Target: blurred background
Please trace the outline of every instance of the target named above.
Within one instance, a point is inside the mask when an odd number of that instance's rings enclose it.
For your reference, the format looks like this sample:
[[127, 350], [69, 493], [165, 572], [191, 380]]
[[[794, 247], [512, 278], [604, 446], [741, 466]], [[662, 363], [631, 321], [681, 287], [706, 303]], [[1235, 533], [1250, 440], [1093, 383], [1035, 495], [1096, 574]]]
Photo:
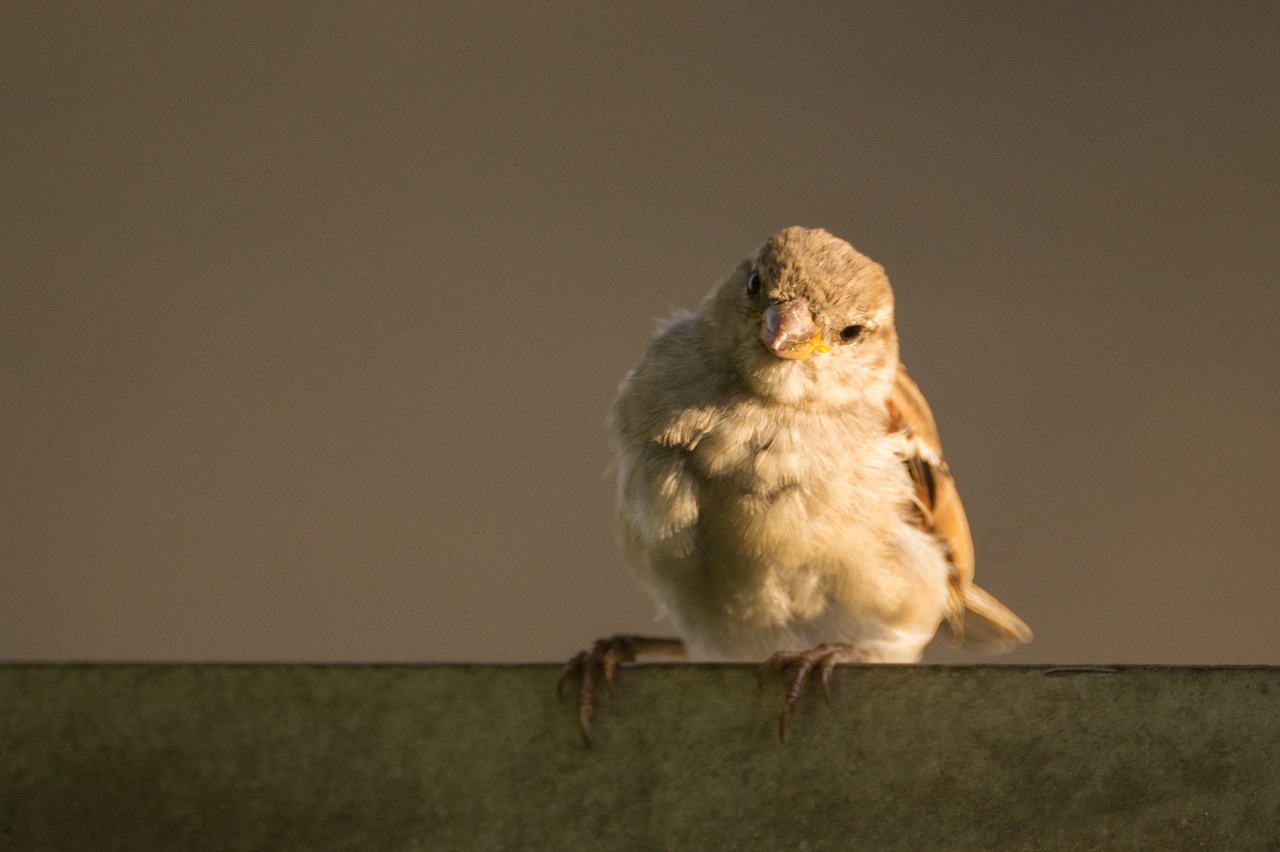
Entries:
[[[662, 315], [695, 304], [718, 278], [773, 231], [790, 224], [825, 226], [884, 264], [896, 288], [903, 358], [933, 404], [975, 533], [979, 581], [1032, 623], [1038, 638], [1007, 662], [1280, 663], [1280, 342], [1280, 5], [1269, 3], [484, 4], [18, 3], [0, 5], [0, 228], [0, 658], [11, 660], [560, 660], [602, 633], [665, 629], [629, 577], [616, 544], [605, 410]], [[936, 644], [928, 660], [986, 661]]]

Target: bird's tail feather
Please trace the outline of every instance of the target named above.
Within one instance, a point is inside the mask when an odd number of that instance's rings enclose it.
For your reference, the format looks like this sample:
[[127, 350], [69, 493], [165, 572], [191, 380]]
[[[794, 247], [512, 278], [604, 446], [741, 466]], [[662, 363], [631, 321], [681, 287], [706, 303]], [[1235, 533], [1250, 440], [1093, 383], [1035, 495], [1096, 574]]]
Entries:
[[971, 584], [964, 591], [963, 599], [964, 605], [963, 635], [961, 646], [971, 650], [992, 654], [1009, 652], [1020, 644], [1025, 644], [1031, 641], [1033, 633], [1026, 623], [984, 589]]

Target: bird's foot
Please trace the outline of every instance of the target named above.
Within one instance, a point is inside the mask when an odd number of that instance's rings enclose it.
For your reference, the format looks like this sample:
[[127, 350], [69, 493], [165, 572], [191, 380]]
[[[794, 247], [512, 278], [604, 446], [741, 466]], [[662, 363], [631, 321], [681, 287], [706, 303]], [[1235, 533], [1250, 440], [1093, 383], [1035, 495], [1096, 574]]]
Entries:
[[848, 643], [824, 643], [802, 652], [778, 652], [771, 656], [763, 665], [760, 672], [761, 682], [766, 674], [793, 667], [795, 671], [788, 686], [779, 720], [779, 737], [784, 743], [787, 722], [795, 711], [810, 676], [814, 670], [818, 671], [824, 698], [830, 700], [829, 687], [833, 671], [838, 663], [865, 662], [867, 656]]
[[683, 641], [677, 638], [618, 634], [597, 640], [588, 648], [578, 653], [565, 664], [557, 684], [557, 693], [562, 694], [564, 684], [575, 677], [579, 678], [577, 701], [579, 727], [585, 744], [591, 745], [590, 724], [595, 713], [599, 685], [601, 678], [611, 696], [616, 669], [621, 663], [633, 663], [640, 657], [684, 658], [686, 651]]

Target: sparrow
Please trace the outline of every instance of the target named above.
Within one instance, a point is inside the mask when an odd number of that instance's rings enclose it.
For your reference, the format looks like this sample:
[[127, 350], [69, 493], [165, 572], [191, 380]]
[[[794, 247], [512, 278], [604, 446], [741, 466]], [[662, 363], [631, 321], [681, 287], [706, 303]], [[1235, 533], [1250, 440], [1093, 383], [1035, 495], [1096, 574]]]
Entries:
[[824, 692], [837, 663], [915, 663], [943, 624], [958, 644], [978, 651], [1005, 652], [1032, 639], [1032, 630], [1015, 614], [973, 582], [975, 547], [929, 404], [900, 362], [892, 289], [883, 267], [825, 230], [791, 226], [771, 236], [716, 285], [696, 310], [667, 320], [621, 385], [608, 417], [617, 456], [617, 502], [623, 552], [637, 580], [675, 625], [679, 638], [619, 635], [600, 640], [567, 663], [560, 681], [579, 676], [579, 726], [587, 743], [599, 682], [611, 685], [618, 664], [662, 655], [700, 660], [765, 661], [766, 669], [794, 669], [778, 723], [781, 737], [812, 672], [818, 672]]

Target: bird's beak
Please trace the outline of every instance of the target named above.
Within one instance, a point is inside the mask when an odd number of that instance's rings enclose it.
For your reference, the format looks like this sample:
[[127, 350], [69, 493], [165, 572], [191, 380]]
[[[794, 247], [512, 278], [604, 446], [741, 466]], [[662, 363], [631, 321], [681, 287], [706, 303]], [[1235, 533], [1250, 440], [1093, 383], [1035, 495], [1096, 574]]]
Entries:
[[815, 352], [829, 352], [828, 347], [823, 343], [820, 330], [814, 321], [808, 306], [803, 301], [791, 301], [780, 304], [770, 305], [764, 312], [759, 338], [769, 352], [778, 357], [793, 360], [804, 360]]

